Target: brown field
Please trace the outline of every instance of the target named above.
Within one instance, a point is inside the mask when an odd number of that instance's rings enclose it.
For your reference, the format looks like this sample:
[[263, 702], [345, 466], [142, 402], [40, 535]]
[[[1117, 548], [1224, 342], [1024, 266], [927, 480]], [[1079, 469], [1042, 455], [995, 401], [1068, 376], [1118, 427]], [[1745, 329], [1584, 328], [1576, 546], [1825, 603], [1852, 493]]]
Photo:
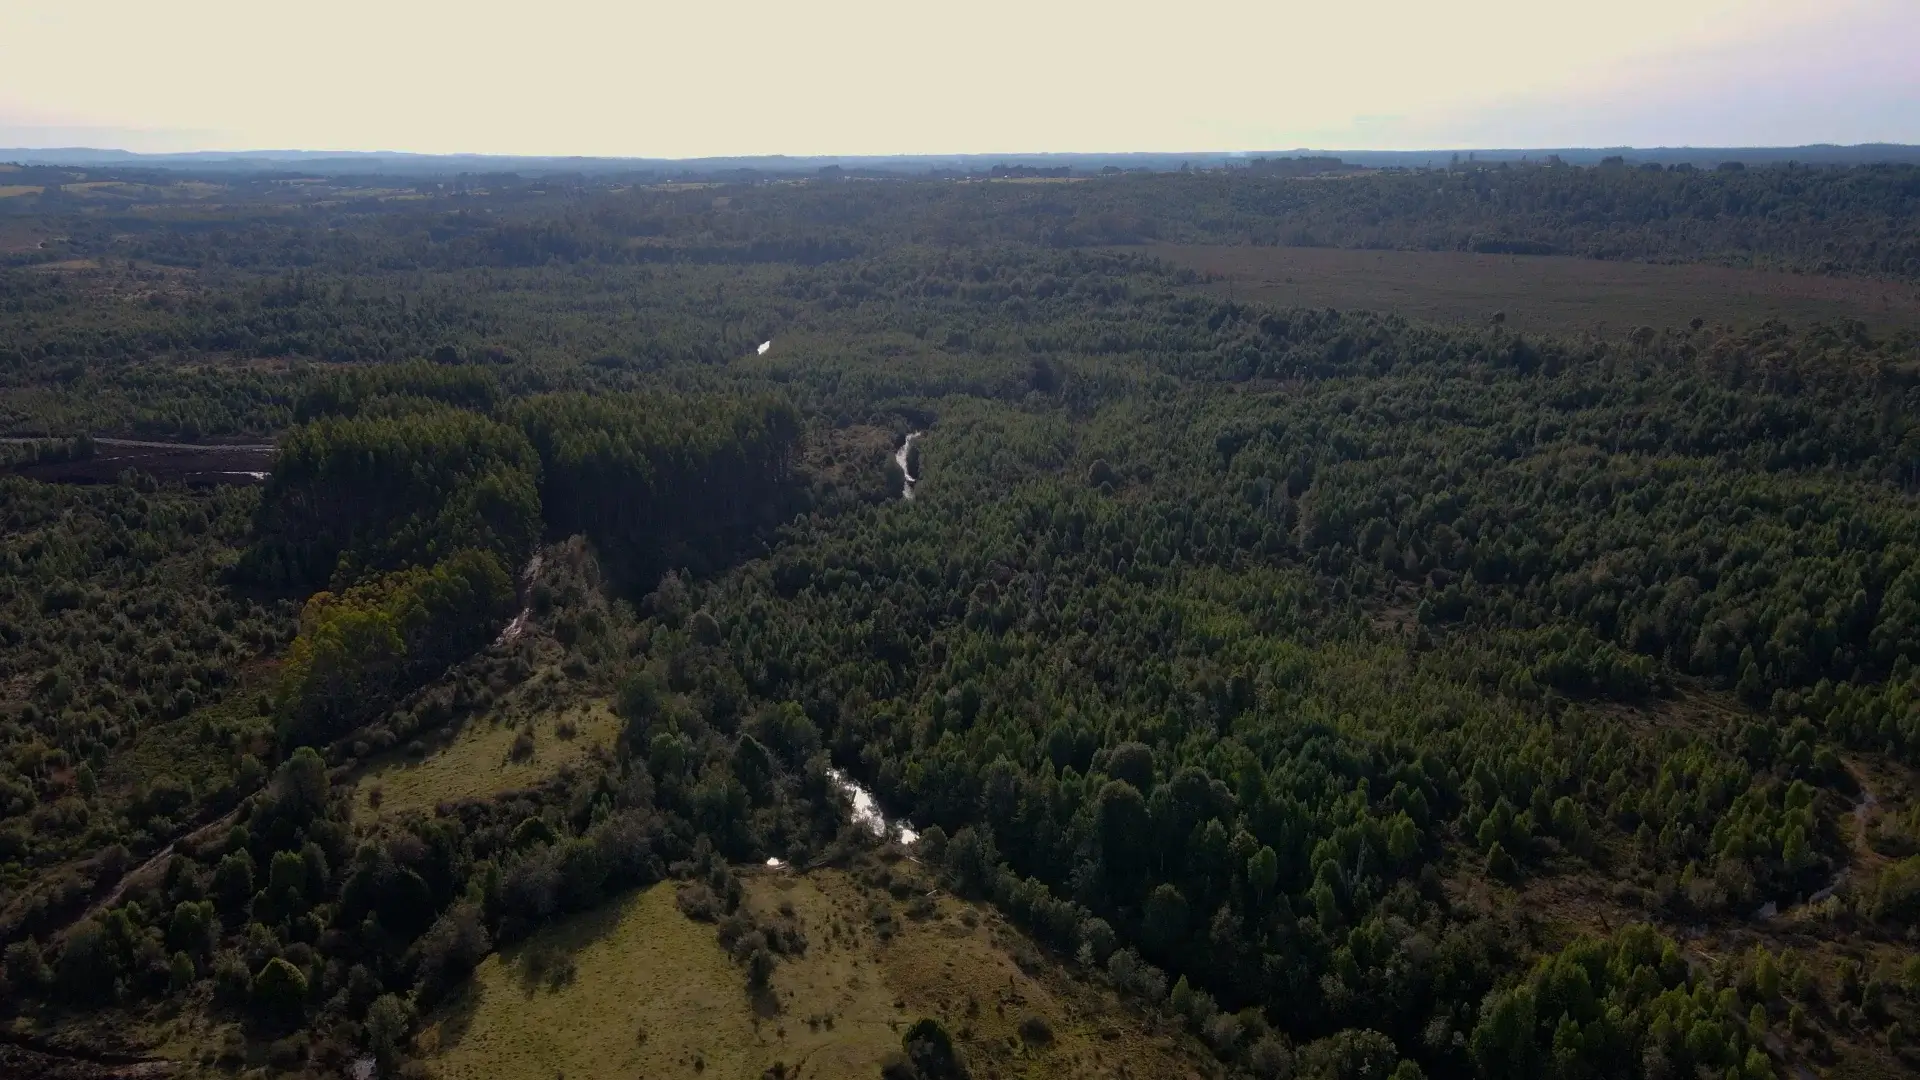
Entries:
[[1696, 265], [1662, 265], [1549, 256], [1237, 246], [1153, 245], [1145, 250], [1173, 264], [1217, 276], [1201, 288], [1212, 294], [1286, 307], [1328, 307], [1392, 311], [1424, 322], [1483, 322], [1503, 311], [1509, 326], [1524, 330], [1616, 335], [1639, 326], [1680, 327], [1699, 316], [1710, 324], [1751, 325], [1773, 317], [1795, 322], [1843, 318], [1859, 319], [1880, 332], [1920, 328], [1920, 288], [1909, 284]]
[[272, 465], [273, 447], [269, 444], [168, 443], [138, 440], [99, 439], [93, 456], [87, 460], [20, 465], [11, 471], [48, 483], [113, 483], [127, 468], [142, 471], [161, 479], [195, 486], [263, 484]]
[[0, 255], [23, 253], [39, 250], [48, 235], [39, 221], [26, 219], [0, 221]]

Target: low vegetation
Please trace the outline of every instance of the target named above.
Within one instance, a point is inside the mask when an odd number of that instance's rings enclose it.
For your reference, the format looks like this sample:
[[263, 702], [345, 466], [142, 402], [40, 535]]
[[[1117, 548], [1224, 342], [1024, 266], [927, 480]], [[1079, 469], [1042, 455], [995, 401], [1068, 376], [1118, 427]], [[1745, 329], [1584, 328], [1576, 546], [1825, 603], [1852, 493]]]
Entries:
[[[499, 712], [472, 718], [455, 730], [430, 733], [434, 745], [407, 743], [370, 759], [355, 788], [355, 818], [379, 815], [394, 817], [433, 809], [443, 802], [483, 799], [503, 792], [537, 787], [566, 770], [586, 768], [593, 759], [613, 753], [620, 730], [620, 720], [603, 704], [537, 710], [521, 720], [511, 697], [503, 701]], [[536, 681], [519, 693], [538, 695], [541, 684]]]

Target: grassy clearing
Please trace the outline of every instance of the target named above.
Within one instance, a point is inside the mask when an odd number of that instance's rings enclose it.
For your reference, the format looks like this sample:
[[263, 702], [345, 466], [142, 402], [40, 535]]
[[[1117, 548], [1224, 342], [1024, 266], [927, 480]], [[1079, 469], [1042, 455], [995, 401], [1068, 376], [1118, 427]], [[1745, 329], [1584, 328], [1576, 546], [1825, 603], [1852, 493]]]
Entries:
[[[1124, 1003], [1102, 985], [1076, 980], [1058, 958], [1041, 950], [990, 908], [939, 895], [929, 904], [889, 902], [889, 895], [847, 875], [824, 875], [820, 885], [843, 912], [869, 913], [876, 904], [887, 904], [895, 932], [872, 947], [885, 982], [910, 1017], [937, 1016], [966, 1049], [975, 1077], [1196, 1077], [1210, 1075], [1209, 1057], [1191, 1040]], [[870, 1070], [818, 1075], [872, 1076]]]
[[36, 185], [0, 185], [0, 198], [5, 198], [42, 193], [43, 187]]
[[[554, 1077], [672, 1076], [756, 1077], [776, 1063], [801, 1066], [803, 1076], [872, 1076], [910, 1017], [897, 1008], [874, 959], [861, 948], [814, 945], [805, 957], [785, 962], [776, 971], [772, 995], [757, 1001], [749, 996], [743, 971], [721, 950], [713, 926], [688, 920], [675, 903], [675, 886], [669, 882], [573, 919], [481, 964], [466, 989], [420, 1037], [443, 1080], [549, 1080]], [[754, 880], [751, 904], [790, 904], [815, 938], [831, 920], [832, 901], [805, 880]]]
[[[741, 975], [717, 944], [712, 927], [690, 921], [677, 909], [672, 885], [662, 885], [571, 920], [482, 963], [465, 990], [420, 1037], [423, 1050], [433, 1053], [441, 1080], [550, 1080], [560, 1072], [573, 1077], [695, 1075], [695, 1063], [719, 1077], [753, 1076], [749, 1064], [764, 1054], [771, 1063], [774, 1031], [756, 1032]], [[556, 979], [535, 958], [564, 955], [573, 967], [570, 979]]]
[[1639, 326], [1683, 327], [1696, 316], [1712, 324], [1751, 325], [1774, 317], [1796, 322], [1842, 318], [1858, 319], [1881, 331], [1920, 327], [1920, 288], [1907, 284], [1695, 265], [1664, 265], [1551, 256], [1513, 256], [1469, 253], [1157, 244], [1145, 250], [1176, 265], [1218, 275], [1223, 279], [1203, 286], [1209, 293], [1275, 305], [1392, 311], [1427, 322], [1485, 323], [1495, 311], [1504, 312], [1509, 327], [1535, 332], [1620, 334]]
[[[474, 718], [455, 730], [440, 735], [436, 746], [424, 746], [425, 756], [416, 761], [407, 748], [399, 748], [374, 760], [359, 777], [354, 794], [356, 817], [403, 814], [410, 811], [430, 809], [444, 801], [477, 798], [537, 784], [567, 766], [580, 763], [597, 749], [611, 746], [621, 726], [606, 702], [593, 702], [539, 715], [514, 725], [497, 714]], [[523, 733], [531, 733], [532, 753], [516, 756], [515, 743]]]
[[780, 1063], [792, 1077], [872, 1077], [914, 1018], [939, 1016], [965, 1047], [978, 1077], [1199, 1076], [1206, 1072], [1199, 1052], [1180, 1036], [1160, 1031], [1101, 988], [1073, 980], [988, 909], [936, 895], [904, 865], [888, 871], [754, 874], [748, 881], [747, 905], [763, 913], [792, 913], [810, 939], [806, 954], [779, 963], [769, 996], [750, 997], [742, 968], [728, 960], [710, 925], [692, 922], [679, 911], [669, 882], [564, 923], [482, 964], [467, 987], [421, 1035], [421, 1044], [443, 1080], [549, 1080], [553, 1077], [705, 1076], [751, 1078]]

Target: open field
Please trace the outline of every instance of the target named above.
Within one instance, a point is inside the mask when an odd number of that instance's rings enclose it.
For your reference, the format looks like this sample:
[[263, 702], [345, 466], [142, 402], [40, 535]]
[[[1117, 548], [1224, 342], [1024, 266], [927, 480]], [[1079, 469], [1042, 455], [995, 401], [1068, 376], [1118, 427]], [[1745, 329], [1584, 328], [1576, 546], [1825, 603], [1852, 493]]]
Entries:
[[30, 219], [0, 221], [0, 256], [34, 251], [38, 249], [49, 234], [42, 224]]
[[[11, 470], [32, 479], [55, 483], [114, 483], [126, 469], [142, 471], [161, 479], [199, 486], [219, 484], [255, 484], [264, 482], [272, 465], [273, 444], [174, 443], [124, 439], [96, 438], [91, 456], [80, 460], [22, 464]], [[33, 439], [9, 438], [0, 442], [29, 442]]]
[[1697, 316], [1712, 324], [1749, 325], [1773, 318], [1797, 322], [1843, 318], [1859, 319], [1879, 331], [1920, 328], [1920, 289], [1909, 284], [1705, 266], [1604, 261], [1558, 256], [1522, 256], [1473, 253], [1236, 246], [1154, 245], [1145, 250], [1173, 264], [1218, 276], [1202, 288], [1213, 294], [1283, 306], [1393, 311], [1421, 321], [1484, 323], [1496, 312], [1505, 312], [1507, 326], [1535, 332], [1618, 334], [1639, 326], [1681, 327]]
[[[70, 182], [59, 185], [59, 193], [68, 198], [110, 203], [148, 203], [198, 200], [225, 193], [227, 186], [200, 181], [185, 181], [157, 184], [111, 180]], [[40, 194], [47, 189], [44, 184], [8, 184], [0, 186], [0, 197]]]
[[[485, 960], [443, 1018], [420, 1036], [423, 1049], [439, 1051], [439, 1073], [445, 1079], [548, 1080], [559, 1072], [576, 1077], [694, 1075], [696, 1060], [716, 1076], [751, 1076], [751, 1063], [776, 1054], [774, 1030], [757, 1031], [741, 977], [719, 945], [711, 927], [688, 920], [678, 909], [669, 883], [607, 905], [548, 930], [528, 942]], [[555, 984], [532, 961], [553, 951], [566, 955], [575, 967], [571, 979]]]
[[[619, 729], [619, 720], [602, 701], [537, 716], [526, 724], [516, 726], [492, 716], [473, 718], [446, 737], [446, 742], [417, 762], [398, 749], [377, 759], [360, 777], [354, 794], [356, 818], [374, 813], [399, 814], [414, 810], [429, 810], [443, 801], [483, 797], [536, 784], [567, 765], [583, 761], [594, 749], [611, 745]], [[516, 761], [512, 753], [516, 737], [531, 725], [534, 748], [531, 754]], [[380, 791], [378, 807], [374, 805], [374, 791]]]
[[1179, 1036], [1147, 1030], [1147, 1021], [1100, 988], [1073, 980], [1048, 961], [1030, 975], [1015, 959], [1033, 948], [989, 910], [934, 893], [906, 861], [891, 868], [755, 873], [747, 879], [747, 906], [763, 914], [792, 912], [809, 940], [805, 954], [780, 961], [768, 996], [750, 998], [743, 969], [729, 960], [710, 925], [690, 921], [677, 907], [670, 882], [574, 918], [483, 962], [466, 988], [420, 1036], [442, 1080], [703, 1076], [748, 1079], [784, 1064], [787, 1078], [872, 1078], [909, 1023], [923, 1016], [938, 1016], [967, 1051], [975, 1077], [1192, 1076], [1203, 1073], [1197, 1049]]

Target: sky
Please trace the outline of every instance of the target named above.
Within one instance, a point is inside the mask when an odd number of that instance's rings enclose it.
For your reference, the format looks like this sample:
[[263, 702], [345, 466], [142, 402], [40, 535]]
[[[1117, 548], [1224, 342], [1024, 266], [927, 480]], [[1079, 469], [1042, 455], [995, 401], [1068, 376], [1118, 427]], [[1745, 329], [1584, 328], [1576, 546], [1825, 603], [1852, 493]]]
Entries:
[[809, 155], [1606, 146], [1723, 146], [1920, 141], [1920, 0], [1007, 0], [641, 0], [335, 0], [314, 6], [243, 0], [0, 0], [0, 147], [99, 146], [145, 151], [299, 149], [673, 157], [767, 154]]

